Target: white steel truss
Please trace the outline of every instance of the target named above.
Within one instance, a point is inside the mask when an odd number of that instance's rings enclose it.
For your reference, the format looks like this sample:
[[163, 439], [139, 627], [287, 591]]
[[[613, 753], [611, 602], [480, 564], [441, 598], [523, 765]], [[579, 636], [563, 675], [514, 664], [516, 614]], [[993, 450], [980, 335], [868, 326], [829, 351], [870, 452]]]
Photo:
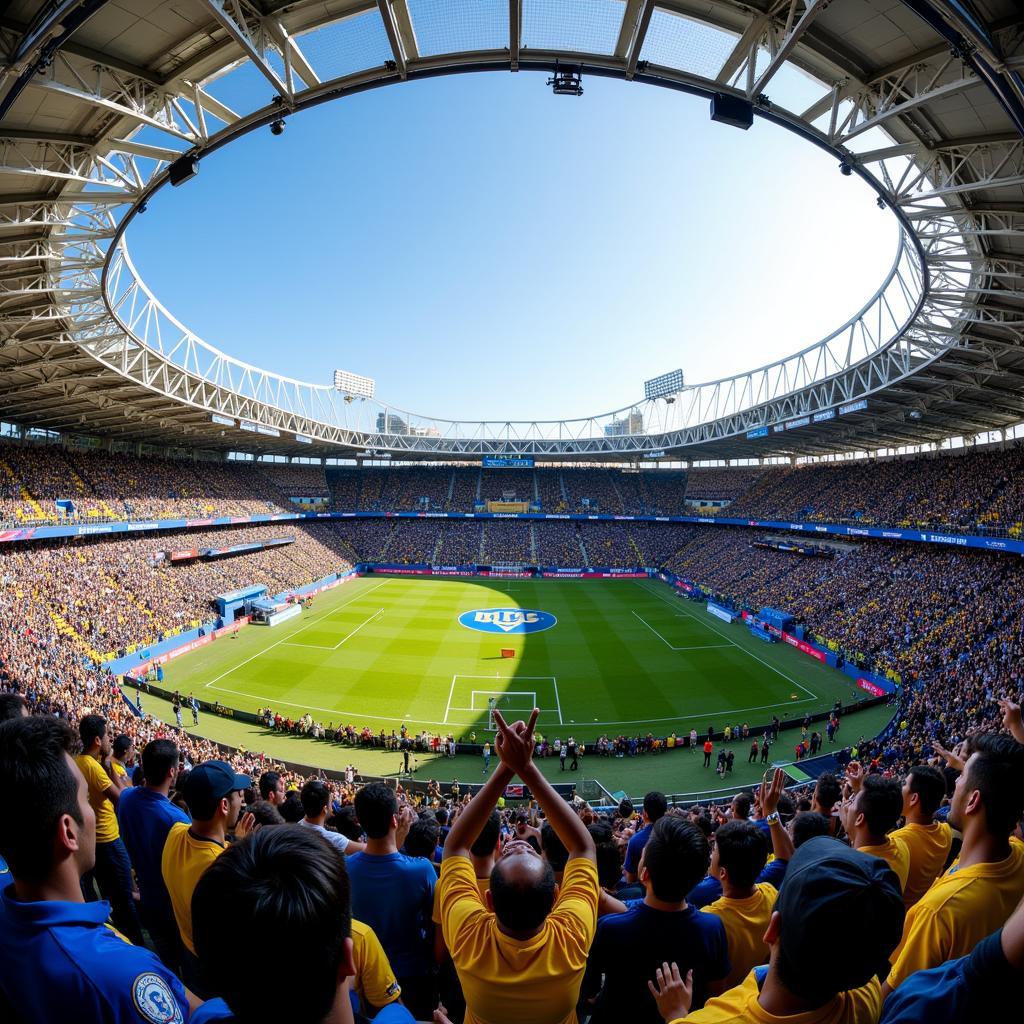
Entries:
[[[812, 29], [832, 0], [773, 0], [762, 13], [725, 0], [711, 4], [708, 25], [744, 16], [745, 27], [714, 74], [641, 60], [654, 15], [675, 5], [626, 0], [614, 52], [606, 55], [522, 48], [522, 3], [510, 0], [508, 48], [420, 57], [414, 17], [406, 0], [383, 0], [356, 6], [339, 21], [331, 4], [300, 2], [271, 17], [248, 0], [203, 0], [221, 35], [216, 66], [185, 69], [163, 83], [61, 50], [27, 87], [85, 104], [103, 120], [97, 140], [42, 140], [0, 130], [0, 171], [38, 182], [37, 196], [0, 196], [0, 345], [43, 335], [90, 358], [107, 372], [166, 402], [168, 411], [188, 409], [331, 446], [442, 456], [508, 455], [623, 457], [708, 443], [828, 411], [893, 389], [950, 354], [992, 338], [1019, 339], [1022, 315], [1016, 306], [993, 301], [1021, 289], [1022, 260], [998, 254], [1000, 240], [1024, 237], [1024, 213], [970, 206], [976, 193], [1003, 190], [1011, 197], [1024, 183], [1024, 143], [1016, 136], [946, 143], [913, 115], [934, 101], [984, 86], [966, 63], [946, 50], [903, 62], [864, 82], [840, 67], [819, 78], [820, 97], [801, 112], [788, 110], [765, 95], [787, 61], [823, 68], [828, 59], [814, 47]], [[181, 155], [201, 155], [288, 112], [350, 89], [448, 71], [547, 68], [557, 59], [597, 72], [692, 91], [729, 93], [752, 102], [757, 112], [827, 148], [870, 183], [902, 223], [896, 255], [880, 287], [857, 314], [826, 337], [784, 359], [728, 378], [687, 387], [674, 403], [640, 402], [600, 415], [573, 420], [472, 422], [419, 415], [265, 371], [226, 354], [181, 324], [146, 286], [132, 264], [122, 233], [167, 177], [168, 166]], [[380, 18], [391, 58], [332, 80], [298, 45], [307, 35], [366, 17]], [[274, 102], [239, 113], [215, 99], [203, 85], [247, 60], [274, 86]], [[643, 431], [620, 432], [631, 414], [640, 414]], [[899, 130], [880, 148], [874, 129]], [[858, 153], [862, 137], [877, 147]]]

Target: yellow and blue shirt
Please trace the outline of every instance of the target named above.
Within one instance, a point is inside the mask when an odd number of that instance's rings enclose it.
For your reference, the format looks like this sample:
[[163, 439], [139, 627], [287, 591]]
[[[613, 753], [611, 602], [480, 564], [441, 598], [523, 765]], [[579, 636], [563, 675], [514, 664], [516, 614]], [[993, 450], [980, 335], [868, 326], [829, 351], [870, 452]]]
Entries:
[[86, 903], [55, 901], [22, 902], [15, 898], [13, 886], [0, 892], [0, 1003], [7, 1002], [19, 1020], [31, 1021], [59, 1021], [73, 1018], [77, 1024], [88, 1024], [115, 1021], [122, 1024], [184, 1024], [189, 1020], [189, 1006], [185, 990], [179, 979], [149, 950], [132, 945], [107, 923], [111, 906], [105, 901]]

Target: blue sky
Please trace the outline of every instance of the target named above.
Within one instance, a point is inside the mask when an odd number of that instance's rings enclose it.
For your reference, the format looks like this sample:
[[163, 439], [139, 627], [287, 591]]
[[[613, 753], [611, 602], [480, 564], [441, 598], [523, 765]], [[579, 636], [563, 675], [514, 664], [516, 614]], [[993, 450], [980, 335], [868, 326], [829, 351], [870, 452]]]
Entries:
[[327, 384], [335, 366], [376, 378], [378, 398], [418, 413], [455, 418], [561, 418], [599, 413], [637, 401], [647, 378], [681, 366], [692, 383], [752, 368], [813, 342], [844, 321], [873, 293], [893, 259], [896, 225], [859, 179], [840, 176], [834, 158], [759, 119], [748, 133], [710, 122], [706, 101], [650, 87], [588, 78], [582, 99], [553, 97], [538, 73], [459, 76], [387, 87], [293, 116], [279, 139], [264, 129], [203, 160], [199, 175], [179, 189], [164, 189], [129, 231], [128, 242], [141, 274], [174, 314], [207, 341], [249, 362], [298, 378]]

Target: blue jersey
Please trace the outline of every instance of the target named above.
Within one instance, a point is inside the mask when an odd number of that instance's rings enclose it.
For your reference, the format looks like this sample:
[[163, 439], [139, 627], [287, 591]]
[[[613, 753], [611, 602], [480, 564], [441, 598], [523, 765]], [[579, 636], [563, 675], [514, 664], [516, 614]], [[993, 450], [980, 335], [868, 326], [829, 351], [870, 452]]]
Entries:
[[432, 925], [433, 894], [438, 874], [427, 859], [400, 854], [376, 855], [360, 852], [345, 859], [352, 890], [352, 916], [373, 928], [387, 955], [393, 970], [398, 977], [420, 977], [429, 974], [433, 968]]
[[173, 912], [161, 869], [163, 847], [173, 823], [190, 823], [190, 816], [161, 793], [142, 787], [133, 787], [122, 792], [117, 807], [117, 815], [123, 840], [137, 877], [142, 904], [146, 911], [156, 914], [169, 922], [174, 922]]
[[0, 856], [0, 892], [12, 883], [13, 879], [6, 862], [2, 856]]
[[981, 941], [969, 955], [943, 963], [938, 967], [913, 973], [885, 1000], [881, 1017], [882, 1024], [956, 1024], [965, 1021], [998, 1020], [1008, 1015], [1008, 1010], [1019, 998], [1020, 972], [1009, 963], [1001, 945], [1002, 929]]
[[693, 969], [693, 1007], [701, 1008], [708, 997], [709, 985], [726, 977], [731, 969], [725, 928], [721, 921], [690, 907], [680, 911], [661, 911], [641, 902], [622, 914], [612, 914], [601, 919], [589, 955], [582, 990], [587, 997], [600, 993], [593, 1011], [592, 1022], [630, 1022], [634, 1024], [660, 1024], [661, 1017], [646, 984], [663, 961], [675, 961], [683, 974]]
[[111, 906], [105, 901], [86, 903], [55, 901], [22, 902], [15, 898], [13, 886], [0, 892], [0, 994], [20, 1021], [47, 1022], [73, 1018], [77, 1024], [103, 1024], [113, 1021], [123, 1024], [182, 1024], [189, 1020], [189, 1006], [183, 983], [149, 950], [131, 945], [107, 923]]

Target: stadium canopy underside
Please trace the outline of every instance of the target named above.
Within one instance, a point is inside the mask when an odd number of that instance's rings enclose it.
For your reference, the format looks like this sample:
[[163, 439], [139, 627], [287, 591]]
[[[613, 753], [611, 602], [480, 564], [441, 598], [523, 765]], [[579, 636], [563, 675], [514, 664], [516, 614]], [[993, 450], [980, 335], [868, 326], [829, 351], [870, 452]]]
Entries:
[[[679, 460], [818, 454], [914, 444], [1003, 428], [1024, 420], [1024, 12], [1018, 0], [373, 0], [50, 0], [11, 0], [0, 20], [0, 420], [172, 446], [346, 458], [367, 448], [414, 460], [520, 455], [559, 461], [632, 461], [656, 451]], [[859, 314], [822, 340], [805, 339], [791, 357], [731, 378], [687, 387], [670, 403], [657, 398], [586, 419], [537, 422], [467, 422], [417, 414], [276, 375], [230, 357], [174, 319], [135, 271], [122, 233], [150, 196], [188, 162], [307, 107], [372, 88], [453, 72], [551, 72], [558, 60], [563, 68], [701, 95], [723, 94], [834, 154], [844, 173], [860, 175], [902, 225], [893, 264]], [[266, 87], [251, 90], [261, 109], [233, 109], [217, 98], [219, 80], [243, 72], [262, 76]], [[787, 106], [794, 69], [816, 90], [813, 103]]]

